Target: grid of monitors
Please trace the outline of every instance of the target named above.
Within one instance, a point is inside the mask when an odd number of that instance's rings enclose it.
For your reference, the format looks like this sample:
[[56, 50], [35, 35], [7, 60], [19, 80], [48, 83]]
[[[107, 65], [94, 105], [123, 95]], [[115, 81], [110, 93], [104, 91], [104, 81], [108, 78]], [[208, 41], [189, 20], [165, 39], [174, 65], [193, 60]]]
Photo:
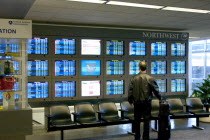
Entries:
[[146, 54], [146, 46], [145, 41], [130, 41], [129, 44], [129, 55], [134, 56], [145, 56]]
[[106, 95], [113, 95], [124, 94], [124, 80], [106, 80]]
[[109, 55], [124, 55], [124, 41], [120, 40], [107, 40], [106, 43], [106, 54]]
[[154, 56], [166, 56], [166, 42], [152, 42], [151, 45], [151, 55]]
[[48, 98], [49, 96], [49, 83], [47, 82], [28, 82], [28, 96], [29, 100], [31, 98]]
[[28, 54], [48, 54], [48, 38], [43, 38], [35, 37], [33, 38], [28, 40]]
[[75, 55], [76, 53], [76, 40], [74, 39], [66, 39], [62, 38], [64, 39], [55, 39], [55, 54], [68, 55]]
[[48, 76], [48, 67], [49, 69], [48, 64], [48, 60], [29, 60], [28, 63], [28, 76]]
[[101, 55], [101, 40], [95, 39], [81, 39], [81, 55]]
[[185, 43], [172, 43], [171, 46], [171, 56], [185, 56], [186, 54], [186, 47]]
[[100, 80], [92, 80], [88, 81], [81, 81], [81, 96], [84, 97], [96, 96], [100, 96], [101, 95], [100, 88], [101, 84]]
[[4, 54], [9, 52], [10, 53], [19, 53], [20, 46], [18, 45], [20, 44], [0, 44], [0, 54]]
[[107, 60], [106, 63], [106, 74], [109, 75], [123, 75], [124, 73], [124, 60]]
[[55, 76], [72, 76], [76, 75], [76, 60], [55, 60]]
[[55, 97], [75, 97], [76, 95], [76, 81], [55, 81], [55, 90], [54, 88], [55, 92]]
[[167, 83], [166, 79], [156, 79], [157, 85], [158, 83], [159, 91], [160, 92], [167, 92], [167, 84], [165, 83]]
[[81, 75], [84, 76], [96, 76], [101, 75], [101, 61], [99, 60], [81, 60]]
[[142, 61], [146, 61], [144, 60], [130, 60], [129, 63], [129, 75], [135, 75], [139, 73], [139, 63]]
[[185, 74], [186, 72], [186, 62], [184, 61], [172, 61], [171, 64], [171, 74]]
[[152, 62], [151, 60], [151, 74], [166, 74], [167, 70], [166, 63], [166, 61], [157, 60], [153, 60]]
[[171, 82], [171, 92], [185, 92], [186, 90], [186, 80], [184, 79], [172, 79]]

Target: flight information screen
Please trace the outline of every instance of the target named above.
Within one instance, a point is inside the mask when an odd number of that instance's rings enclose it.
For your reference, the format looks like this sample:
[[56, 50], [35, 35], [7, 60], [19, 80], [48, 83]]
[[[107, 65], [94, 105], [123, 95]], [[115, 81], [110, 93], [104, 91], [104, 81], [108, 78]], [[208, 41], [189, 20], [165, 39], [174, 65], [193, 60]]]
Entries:
[[107, 60], [106, 63], [106, 74], [109, 75], [120, 75], [124, 74], [124, 60]]
[[81, 60], [81, 75], [84, 76], [99, 75], [101, 75], [101, 70], [100, 72], [101, 68], [101, 61], [99, 60]]
[[0, 54], [9, 53], [19, 53], [19, 48], [20, 50], [19, 46], [20, 48], [19, 44], [0, 44]]
[[107, 80], [106, 83], [106, 95], [111, 95], [124, 94], [124, 80]]
[[158, 61], [151, 61], [151, 74], [166, 74], [166, 70], [167, 72], [166, 67], [166, 61], [160, 61], [156, 60]]
[[160, 92], [166, 92], [167, 87], [166, 89], [167, 86], [166, 83], [166, 79], [156, 79], [157, 85], [158, 83], [159, 91]]
[[172, 61], [171, 64], [171, 74], [185, 74], [186, 72], [186, 62], [184, 61]]
[[41, 38], [35, 37], [33, 38], [28, 40], [28, 54], [48, 54], [48, 38]]
[[48, 98], [49, 96], [48, 82], [28, 82], [28, 98]]
[[186, 91], [186, 83], [185, 79], [172, 79], [171, 82], [171, 92], [182, 92]]
[[81, 42], [81, 55], [100, 55], [101, 53], [101, 40], [95, 39], [82, 39]]
[[56, 39], [55, 42], [55, 54], [66, 54], [75, 55], [76, 53], [76, 40], [74, 39], [68, 39], [62, 38], [64, 39]]
[[100, 82], [99, 80], [95, 80], [93, 81], [81, 81], [81, 96], [87, 96], [85, 97], [92, 96], [100, 96]]
[[174, 56], [185, 56], [186, 54], [186, 48], [185, 43], [172, 43], [171, 46], [171, 55]]
[[129, 55], [137, 56], [135, 55], [139, 56], [137, 55], [144, 56], [146, 55], [146, 45], [144, 41], [130, 41], [129, 44]]
[[146, 61], [144, 60], [130, 60], [129, 63], [129, 75], [135, 75], [139, 73], [139, 63], [142, 61]]
[[124, 42], [121, 40], [107, 40], [106, 43], [106, 54], [109, 55], [124, 55]]
[[154, 56], [166, 56], [166, 42], [155, 42], [151, 43], [151, 55]]
[[55, 60], [55, 76], [72, 76], [76, 75], [76, 60]]
[[28, 76], [48, 76], [48, 60], [31, 60], [29, 61], [28, 62]]
[[75, 97], [76, 95], [76, 81], [55, 81], [55, 97]]

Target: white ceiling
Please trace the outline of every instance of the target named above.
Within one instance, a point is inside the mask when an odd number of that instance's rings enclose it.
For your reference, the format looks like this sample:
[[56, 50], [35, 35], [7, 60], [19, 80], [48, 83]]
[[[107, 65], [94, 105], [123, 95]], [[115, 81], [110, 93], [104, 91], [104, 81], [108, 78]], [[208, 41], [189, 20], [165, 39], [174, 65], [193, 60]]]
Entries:
[[[122, 6], [118, 6], [102, 4], [85, 3], [79, 2], [70, 2], [63, 0], [33, 0], [35, 1], [29, 9], [27, 13], [24, 18], [33, 20], [33, 22], [68, 24], [90, 25], [97, 26], [127, 27], [137, 28], [144, 29], [163, 29], [175, 31], [180, 31], [189, 32], [191, 37], [210, 37], [210, 14], [204, 14], [192, 13], [169, 11], [160, 10], [141, 8], [130, 7]], [[117, 0], [120, 1], [157, 5], [164, 6], [170, 6], [186, 8], [190, 8], [206, 10], [210, 10], [210, 0]], [[4, 0], [2, 1], [8, 1]]]

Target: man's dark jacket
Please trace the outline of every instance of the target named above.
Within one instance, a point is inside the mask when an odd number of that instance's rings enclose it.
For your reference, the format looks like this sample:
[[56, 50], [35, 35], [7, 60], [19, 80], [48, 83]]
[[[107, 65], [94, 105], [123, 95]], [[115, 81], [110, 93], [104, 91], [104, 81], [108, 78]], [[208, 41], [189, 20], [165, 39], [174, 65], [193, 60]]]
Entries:
[[140, 72], [140, 73], [136, 75], [131, 79], [128, 92], [128, 101], [131, 103], [143, 101], [151, 101], [151, 100], [153, 96], [153, 92], [157, 98], [160, 99], [161, 99], [161, 95], [159, 93], [159, 89], [157, 84], [154, 78], [146, 73], [147, 72]]

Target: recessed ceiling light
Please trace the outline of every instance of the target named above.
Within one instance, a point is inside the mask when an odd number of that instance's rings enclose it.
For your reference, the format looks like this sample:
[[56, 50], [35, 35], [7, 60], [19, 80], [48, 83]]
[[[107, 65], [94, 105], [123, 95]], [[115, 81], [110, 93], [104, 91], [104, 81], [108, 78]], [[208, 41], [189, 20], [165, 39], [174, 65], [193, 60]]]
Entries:
[[164, 7], [164, 6], [150, 5], [146, 4], [132, 3], [127, 2], [113, 1], [108, 1], [106, 4], [114, 5], [125, 6], [138, 7], [145, 8], [160, 9]]
[[71, 1], [82, 2], [93, 3], [97, 3], [102, 4], [106, 2], [107, 1], [101, 0], [65, 0], [67, 1]]
[[172, 7], [165, 7], [161, 10], [167, 10], [176, 11], [187, 12], [200, 13], [210, 13], [210, 11], [206, 10], [194, 9], [186, 8]]

